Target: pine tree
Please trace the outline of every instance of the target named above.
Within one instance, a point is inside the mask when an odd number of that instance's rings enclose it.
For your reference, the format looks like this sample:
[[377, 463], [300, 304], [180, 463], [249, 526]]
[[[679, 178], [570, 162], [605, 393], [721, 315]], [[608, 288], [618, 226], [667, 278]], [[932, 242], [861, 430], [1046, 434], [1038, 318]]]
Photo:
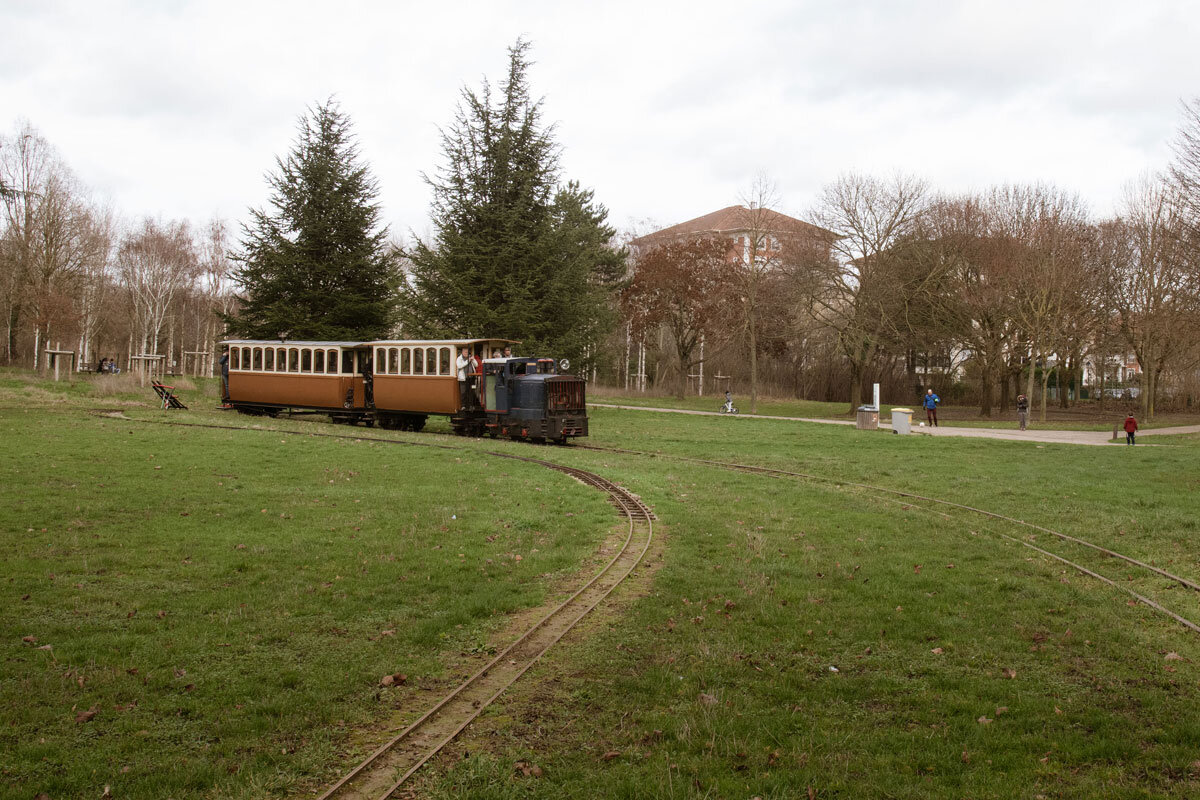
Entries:
[[623, 273], [624, 254], [609, 247], [615, 231], [606, 225], [607, 209], [595, 203], [593, 193], [572, 182], [559, 187], [559, 148], [553, 137], [553, 128], [541, 125], [541, 101], [531, 101], [526, 76], [528, 43], [521, 39], [509, 51], [509, 69], [497, 99], [487, 81], [479, 93], [465, 89], [453, 124], [442, 136], [445, 162], [436, 179], [425, 176], [433, 191], [434, 242], [419, 242], [409, 254], [410, 266], [400, 314], [407, 334], [427, 336], [488, 336], [523, 340], [525, 352], [546, 352], [578, 360], [601, 335], [608, 320], [608, 289]]
[[324, 340], [359, 340], [385, 337], [392, 329], [398, 273], [387, 240], [387, 229], [379, 227], [378, 186], [360, 160], [348, 118], [331, 99], [300, 118], [298, 139], [286, 160], [276, 158], [277, 171], [267, 178], [274, 191], [270, 199], [271, 212], [252, 208], [250, 223], [244, 225], [237, 279], [245, 294], [242, 307], [226, 320], [230, 332], [252, 338], [278, 338]]

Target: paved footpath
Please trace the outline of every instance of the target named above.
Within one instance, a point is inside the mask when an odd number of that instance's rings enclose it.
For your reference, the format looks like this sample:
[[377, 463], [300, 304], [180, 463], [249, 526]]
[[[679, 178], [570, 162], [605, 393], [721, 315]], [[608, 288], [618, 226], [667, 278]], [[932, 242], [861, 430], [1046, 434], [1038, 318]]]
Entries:
[[[1116, 442], [1110, 441], [1111, 431], [1079, 431], [1038, 429], [1030, 428], [1023, 432], [1015, 429], [951, 426], [931, 428], [918, 426], [914, 419], [912, 430], [914, 434], [938, 436], [952, 436], [1012, 440], [1064, 444], [1125, 446], [1123, 438]], [[728, 416], [717, 412], [653, 407], [620, 405], [591, 402], [592, 406], [617, 409], [710, 416]], [[755, 419], [779, 420], [841, 425], [854, 425], [854, 421], [766, 415], [739, 414], [734, 416]], [[1200, 425], [1189, 425], [1139, 431], [1137, 437], [1168, 434], [1200, 433]], [[890, 427], [890, 420], [880, 419], [881, 429]]]

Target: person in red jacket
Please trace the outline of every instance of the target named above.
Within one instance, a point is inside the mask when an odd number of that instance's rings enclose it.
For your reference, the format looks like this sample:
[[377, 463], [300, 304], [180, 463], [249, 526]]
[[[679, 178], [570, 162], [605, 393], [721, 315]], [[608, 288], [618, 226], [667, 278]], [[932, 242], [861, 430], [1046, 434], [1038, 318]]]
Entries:
[[1124, 429], [1126, 433], [1127, 440], [1127, 444], [1131, 446], [1135, 444], [1135, 434], [1138, 429], [1138, 423], [1131, 412], [1124, 421]]

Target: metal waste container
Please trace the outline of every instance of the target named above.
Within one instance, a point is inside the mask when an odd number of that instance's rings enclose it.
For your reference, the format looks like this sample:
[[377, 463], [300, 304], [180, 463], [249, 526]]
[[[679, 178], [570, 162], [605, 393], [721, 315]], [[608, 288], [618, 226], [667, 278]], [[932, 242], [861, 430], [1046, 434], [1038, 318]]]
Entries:
[[898, 434], [911, 434], [911, 424], [912, 410], [905, 408], [893, 408], [891, 412], [891, 423], [893, 431]]
[[878, 409], [872, 406], [861, 406], [857, 408], [856, 428], [862, 430], [874, 430], [878, 429], [879, 414]]

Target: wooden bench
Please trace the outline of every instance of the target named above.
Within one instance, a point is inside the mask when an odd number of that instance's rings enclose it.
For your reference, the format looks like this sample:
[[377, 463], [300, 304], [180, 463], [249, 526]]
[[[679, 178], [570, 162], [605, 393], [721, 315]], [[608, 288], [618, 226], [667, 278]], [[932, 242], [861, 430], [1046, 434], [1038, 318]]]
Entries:
[[165, 410], [168, 409], [181, 409], [185, 410], [188, 408], [173, 394], [174, 386], [165, 385], [156, 380], [152, 380], [151, 384], [154, 390], [161, 400], [161, 408]]

